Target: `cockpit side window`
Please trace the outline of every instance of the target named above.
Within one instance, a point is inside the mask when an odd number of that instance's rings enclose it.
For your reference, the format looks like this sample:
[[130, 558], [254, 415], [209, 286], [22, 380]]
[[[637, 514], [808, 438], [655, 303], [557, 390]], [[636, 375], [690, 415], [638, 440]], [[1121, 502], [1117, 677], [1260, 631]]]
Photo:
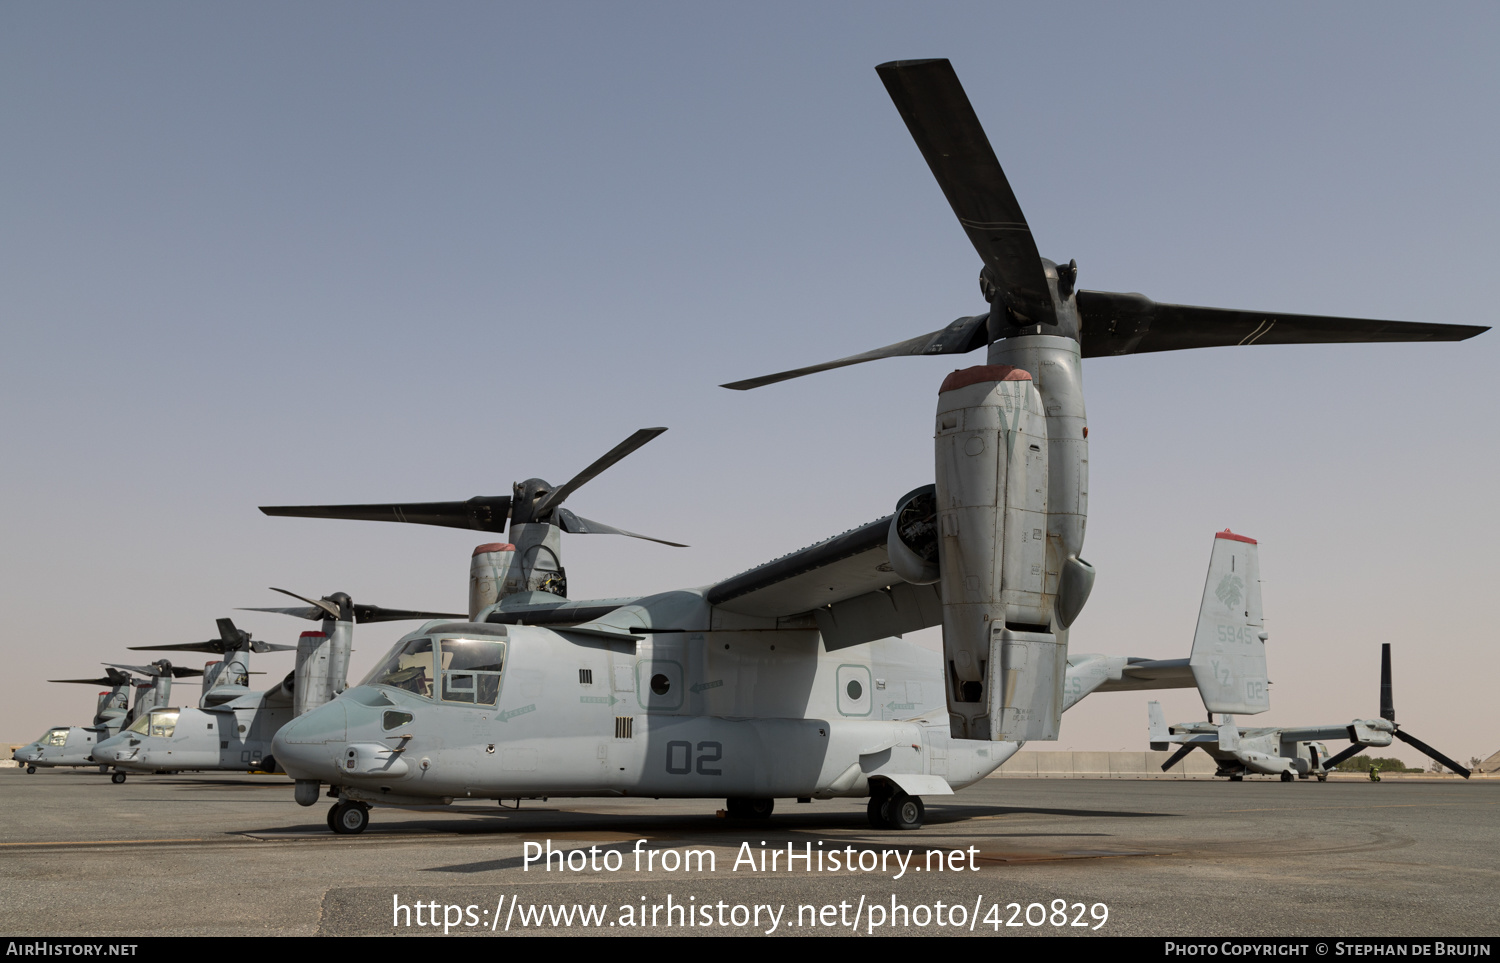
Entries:
[[444, 701], [494, 706], [497, 702], [505, 656], [505, 643], [492, 640], [462, 639], [444, 639], [440, 641], [442, 672], [442, 697]]
[[48, 745], [58, 747], [65, 745], [68, 733], [68, 729], [52, 729], [40, 741], [43, 745]]
[[370, 685], [384, 685], [402, 689], [427, 698], [433, 698], [433, 648], [431, 638], [421, 638], [397, 644], [385, 661], [369, 674], [361, 684]]

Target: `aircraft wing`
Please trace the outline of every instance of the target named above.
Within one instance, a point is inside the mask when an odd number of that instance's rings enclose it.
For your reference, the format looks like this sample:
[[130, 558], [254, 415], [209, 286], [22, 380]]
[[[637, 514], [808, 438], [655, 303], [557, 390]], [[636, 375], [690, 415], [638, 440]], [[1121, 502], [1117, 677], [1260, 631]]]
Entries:
[[1302, 741], [1349, 740], [1355, 742], [1361, 741], [1354, 738], [1353, 726], [1347, 725], [1341, 725], [1289, 728], [1278, 729], [1281, 739], [1292, 741]]
[[704, 595], [712, 605], [735, 613], [771, 619], [811, 614], [816, 620], [827, 649], [834, 650], [941, 624], [942, 614], [937, 585], [911, 585], [891, 571], [887, 550], [887, 537], [893, 515], [884, 517], [764, 564], [711, 586]]

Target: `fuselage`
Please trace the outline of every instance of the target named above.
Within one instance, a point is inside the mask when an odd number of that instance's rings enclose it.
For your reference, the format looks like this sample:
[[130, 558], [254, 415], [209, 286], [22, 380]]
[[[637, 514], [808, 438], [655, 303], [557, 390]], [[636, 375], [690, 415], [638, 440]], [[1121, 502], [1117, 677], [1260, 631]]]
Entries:
[[894, 638], [827, 652], [816, 630], [661, 632], [615, 638], [563, 629], [489, 623], [434, 623], [402, 639], [362, 684], [283, 727], [274, 740], [274, 755], [290, 777], [334, 785], [346, 798], [399, 805], [471, 797], [646, 795], [656, 797], [828, 797], [869, 795], [872, 780], [886, 779], [908, 792], [947, 792], [974, 782], [999, 766], [1018, 745], [951, 739], [939, 654]]
[[155, 708], [118, 735], [99, 744], [93, 751], [94, 761], [128, 771], [243, 771], [268, 768], [272, 735], [291, 718], [291, 705], [283, 700], [270, 700], [263, 693], [254, 692], [212, 708]]
[[101, 728], [69, 727], [54, 727], [34, 742], [15, 751], [13, 758], [28, 767], [87, 766], [97, 765], [91, 757], [98, 740], [107, 735], [107, 731]]

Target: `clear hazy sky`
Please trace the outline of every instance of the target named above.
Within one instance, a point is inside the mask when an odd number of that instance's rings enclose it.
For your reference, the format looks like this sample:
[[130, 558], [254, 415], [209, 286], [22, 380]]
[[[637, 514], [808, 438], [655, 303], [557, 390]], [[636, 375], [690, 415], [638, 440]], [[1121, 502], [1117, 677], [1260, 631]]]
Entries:
[[[896, 359], [741, 394], [718, 383], [836, 357], [919, 334], [981, 309], [975, 256], [872, 69], [885, 60], [945, 56], [954, 62], [1047, 257], [1079, 260], [1081, 287], [1142, 292], [1162, 302], [1491, 325], [1500, 199], [1500, 6], [1485, 4], [445, 4], [319, 3], [0, 5], [0, 583], [10, 696], [0, 704], [0, 738], [19, 739], [90, 718], [94, 691], [41, 680], [95, 674], [129, 645], [204, 640], [234, 606], [279, 604], [269, 585], [396, 606], [463, 609], [472, 532], [262, 517], [257, 504], [465, 499], [534, 475], [560, 482], [640, 426], [672, 429], [569, 500], [583, 515], [694, 546], [686, 551], [609, 536], [568, 538], [565, 559], [575, 597], [615, 596], [707, 583], [891, 511], [897, 496], [932, 479], [931, 419], [942, 374], [972, 359]], [[1274, 696], [1267, 723], [1336, 723], [1376, 714], [1379, 642], [1395, 643], [1397, 716], [1411, 731], [1461, 760], [1500, 749], [1496, 710], [1496, 333], [1463, 344], [1219, 349], [1087, 362], [1092, 482], [1087, 556], [1100, 576], [1072, 638], [1075, 650], [1174, 658], [1187, 654], [1213, 531], [1227, 526], [1260, 539]], [[1065, 718], [1062, 748], [1144, 749], [1145, 695], [1094, 697]], [[269, 641], [291, 642], [307, 623], [240, 612], [236, 621]], [[403, 627], [359, 629], [354, 673], [360, 676]], [[1202, 716], [1195, 693], [1163, 698], [1173, 720]], [[289, 654], [258, 658], [269, 685], [292, 667]]]

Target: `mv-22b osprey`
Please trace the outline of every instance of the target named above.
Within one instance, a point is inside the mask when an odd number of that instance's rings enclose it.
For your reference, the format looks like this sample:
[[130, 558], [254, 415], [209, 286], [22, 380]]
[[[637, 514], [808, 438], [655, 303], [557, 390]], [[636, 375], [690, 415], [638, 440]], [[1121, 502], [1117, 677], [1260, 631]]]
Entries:
[[[1401, 740], [1467, 780], [1471, 771], [1407, 732], [1396, 723], [1392, 686], [1390, 643], [1382, 643], [1380, 719], [1357, 719], [1347, 724], [1305, 727], [1241, 728], [1230, 715], [1219, 722], [1190, 722], [1167, 726], [1159, 702], [1148, 702], [1149, 734], [1153, 751], [1165, 751], [1172, 743], [1181, 746], [1160, 768], [1167, 772], [1196, 748], [1206, 751], [1217, 763], [1216, 775], [1229, 777], [1230, 781], [1242, 781], [1246, 773], [1278, 775], [1283, 782], [1313, 777], [1326, 782], [1327, 774], [1345, 760], [1369, 748], [1389, 747], [1395, 738]], [[1352, 744], [1336, 755], [1331, 755], [1323, 741], [1347, 739]]]
[[[221, 659], [207, 665], [198, 707], [170, 706], [165, 696], [125, 727], [93, 748], [93, 760], [115, 767], [114, 782], [125, 782], [126, 772], [277, 770], [270, 743], [277, 730], [290, 719], [333, 698], [346, 687], [347, 664], [354, 623], [456, 617], [445, 613], [388, 609], [354, 602], [342, 592], [315, 601], [286, 592], [309, 603], [307, 607], [255, 609], [325, 619], [324, 631], [303, 633], [296, 646], [262, 642], [226, 618], [217, 619], [220, 638], [202, 642], [133, 647], [137, 650], [195, 651], [220, 654]], [[279, 683], [263, 691], [250, 690], [249, 656], [277, 651], [296, 651], [295, 668]]]
[[[1082, 557], [1087, 504], [1087, 433], [1080, 368], [1081, 358], [1211, 346], [1329, 342], [1462, 340], [1486, 328], [1262, 313], [1158, 304], [1140, 295], [1077, 290], [1077, 267], [1044, 260], [974, 112], [948, 61], [886, 63], [877, 71], [979, 255], [988, 310], [917, 338], [840, 360], [728, 385], [741, 390], [887, 356], [967, 353], [987, 344], [987, 364], [953, 372], [939, 389], [935, 429], [935, 482], [900, 497], [893, 514], [712, 585], [626, 600], [567, 601], [559, 533], [627, 532], [573, 515], [561, 504], [578, 487], [661, 430], [641, 432], [560, 488], [532, 478], [510, 494], [455, 502], [267, 508], [269, 514], [411, 522], [509, 534], [509, 542], [480, 546], [472, 560], [469, 622], [428, 625], [402, 641], [361, 685], [281, 729], [275, 754], [297, 783], [297, 801], [312, 806], [324, 784], [338, 800], [329, 821], [340, 832], [362, 831], [369, 803], [418, 804], [458, 798], [629, 794], [727, 798], [731, 814], [768, 814], [773, 798], [869, 796], [872, 823], [908, 827], [921, 823], [921, 795], [952, 792], [994, 770], [1023, 741], [1056, 739], [1061, 713], [1076, 690], [1135, 687], [1128, 659], [1069, 659], [1068, 631], [1090, 594], [1095, 571]], [[891, 637], [938, 624], [944, 629], [941, 660]], [[1267, 706], [1265, 691], [1233, 693], [1210, 711], [1251, 713]], [[1233, 644], [1250, 653], [1263, 643], [1243, 613]]]
[[[49, 682], [107, 686], [97, 697], [95, 717], [91, 726], [53, 727], [32, 743], [17, 750], [13, 757], [25, 766], [28, 774], [34, 774], [37, 768], [98, 766], [102, 773], [110, 768], [94, 755], [100, 745], [104, 745], [125, 728], [138, 724], [160, 706], [169, 703], [173, 679], [203, 676], [201, 670], [172, 665], [168, 660], [162, 659], [145, 666], [106, 665], [106, 675], [100, 678], [51, 680]], [[117, 770], [112, 777], [115, 783], [125, 782], [125, 775]], [[131, 689], [136, 693], [132, 704]]]

